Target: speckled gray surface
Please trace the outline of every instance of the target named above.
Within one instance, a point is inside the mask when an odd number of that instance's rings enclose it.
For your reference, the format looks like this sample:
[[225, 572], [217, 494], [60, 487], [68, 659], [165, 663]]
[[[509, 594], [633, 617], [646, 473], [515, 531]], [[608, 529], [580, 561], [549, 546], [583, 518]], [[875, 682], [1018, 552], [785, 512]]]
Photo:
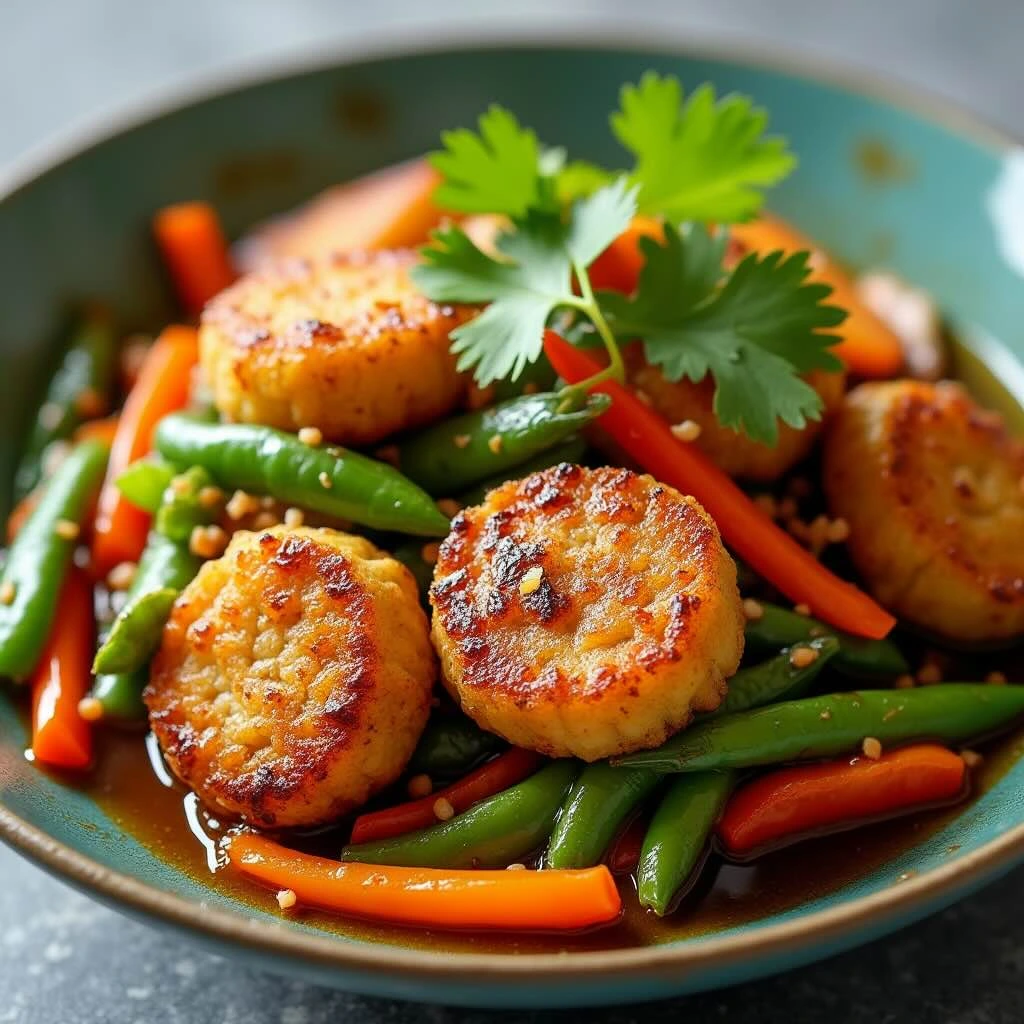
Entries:
[[[797, 1024], [827, 1020], [832, 1024], [1018, 1024], [1024, 1020], [1024, 871], [1016, 872], [967, 902], [886, 941], [777, 979], [724, 992], [648, 1006], [573, 1014], [480, 1013], [371, 1000], [280, 980], [203, 953], [184, 941], [121, 917], [54, 881], [4, 848], [0, 851], [0, 1024], [263, 1024], [402, 1024], [425, 1021], [435, 1024], [531, 1024], [572, 1018], [611, 1024], [727, 1021], [731, 1024]], [[154, 91], [195, 71], [347, 38], [365, 29], [454, 21], [510, 24], [614, 13], [618, 0], [505, 0], [497, 17], [492, 4], [467, 0], [344, 2], [340, 0], [180, 0], [173, 4], [139, 3], [135, 0], [0, 0], [0, 165], [74, 121]], [[759, 0], [631, 0], [629, 7], [639, 21], [675, 23], [696, 35], [785, 43], [900, 77], [951, 97], [1024, 137], [1024, 62], [1020, 58], [1024, 13], [1022, 0]]]

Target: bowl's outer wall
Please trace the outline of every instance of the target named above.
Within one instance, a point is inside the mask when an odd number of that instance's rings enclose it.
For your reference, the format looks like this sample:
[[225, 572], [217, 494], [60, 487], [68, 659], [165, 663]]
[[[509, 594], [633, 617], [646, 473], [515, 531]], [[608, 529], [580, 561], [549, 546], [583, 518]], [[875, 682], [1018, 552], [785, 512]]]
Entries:
[[[616, 163], [624, 159], [606, 128], [620, 85], [652, 67], [679, 75], [686, 86], [710, 79], [720, 89], [747, 92], [771, 111], [773, 129], [789, 137], [802, 165], [771, 202], [851, 263], [889, 265], [937, 294], [955, 321], [977, 327], [1019, 355], [1024, 349], [1024, 291], [1020, 277], [1004, 262], [987, 208], [989, 194], [1003, 170], [1004, 154], [885, 103], [785, 74], [721, 61], [614, 51], [498, 49], [373, 60], [257, 85], [171, 113], [100, 143], [24, 185], [0, 203], [0, 353], [1, 481], [9, 481], [17, 443], [52, 365], [56, 331], [68, 302], [83, 297], [107, 299], [131, 328], [156, 328], [173, 312], [147, 228], [154, 209], [168, 202], [199, 197], [214, 201], [233, 236], [257, 219], [286, 209], [322, 187], [430, 149], [445, 127], [469, 124], [492, 100], [507, 104], [546, 141], [567, 145], [572, 155]], [[30, 823], [98, 862], [198, 902], [228, 907], [226, 899], [173, 869], [120, 830], [90, 800], [35, 771], [22, 756], [25, 734], [10, 700], [0, 702], [0, 802]], [[492, 1005], [582, 1004], [653, 996], [728, 983], [774, 971], [874, 936], [880, 925], [828, 946], [809, 942], [803, 953], [697, 976], [683, 972], [638, 973], [630, 984], [595, 977], [586, 992], [549, 982], [532, 986], [463, 985], [440, 990], [429, 983], [292, 964], [306, 976], [375, 993]], [[892, 886], [899, 875], [948, 863], [953, 845], [966, 855], [1024, 820], [1024, 766], [1020, 765], [953, 825], [884, 869], [764, 924], [792, 918]], [[917, 905], [904, 921], [935, 908], [933, 903]], [[279, 915], [245, 910], [281, 927]], [[875, 173], [864, 171], [864, 153], [874, 154]]]

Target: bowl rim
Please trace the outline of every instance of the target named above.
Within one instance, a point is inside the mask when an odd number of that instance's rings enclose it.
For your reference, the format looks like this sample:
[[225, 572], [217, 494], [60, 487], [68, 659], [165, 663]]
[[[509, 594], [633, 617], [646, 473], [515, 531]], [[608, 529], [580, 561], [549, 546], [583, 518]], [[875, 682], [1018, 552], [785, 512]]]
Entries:
[[[73, 885], [118, 907], [204, 938], [309, 965], [358, 970], [372, 976], [427, 981], [468, 979], [477, 984], [529, 978], [561, 983], [586, 980], [596, 973], [609, 980], [636, 978], [670, 968], [675, 981], [707, 968], [726, 968], [766, 955], [774, 959], [815, 946], [837, 948], [862, 928], [879, 934], [949, 901], [953, 882], [961, 891], [991, 879], [1014, 864], [1024, 851], [1024, 822], [969, 853], [878, 892], [772, 925], [753, 924], [739, 935], [705, 935], [653, 946], [554, 955], [433, 951], [297, 931], [162, 891], [139, 879], [96, 862], [23, 819], [0, 802], [0, 838], [23, 855]], [[324, 69], [413, 56], [495, 49], [544, 50], [611, 50], [715, 60], [786, 74], [813, 84], [824, 84], [864, 98], [885, 102], [1002, 157], [1023, 143], [952, 101], [895, 78], [776, 45], [682, 32], [679, 28], [593, 17], [586, 23], [545, 23], [535, 29], [437, 26], [360, 33], [348, 40], [268, 59], [260, 57], [197, 76], [55, 134], [0, 171], [0, 205], [42, 175], [121, 134], [167, 114], [221, 96]]]

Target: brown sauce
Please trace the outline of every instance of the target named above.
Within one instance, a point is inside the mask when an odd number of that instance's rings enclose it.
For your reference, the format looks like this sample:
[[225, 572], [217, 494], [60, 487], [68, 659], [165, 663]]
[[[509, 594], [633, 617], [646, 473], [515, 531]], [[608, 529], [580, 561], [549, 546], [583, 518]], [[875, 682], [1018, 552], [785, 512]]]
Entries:
[[[618, 925], [581, 934], [559, 935], [480, 934], [436, 932], [368, 924], [314, 911], [290, 911], [305, 922], [346, 937], [408, 947], [481, 952], [549, 952], [615, 949], [653, 944], [710, 933], [755, 921], [827, 894], [876, 870], [934, 833], [964, 811], [964, 803], [797, 844], [747, 864], [709, 863], [697, 888], [675, 914], [661, 920], [639, 908], [631, 876], [619, 879], [625, 911]], [[96, 770], [82, 785], [117, 827], [131, 834], [163, 861], [242, 903], [275, 910], [274, 894], [225, 867], [210, 870], [217, 859], [217, 843], [227, 832], [226, 824], [214, 821], [182, 787], [171, 781], [159, 760], [154, 764], [141, 733], [103, 735]], [[972, 799], [989, 789], [1024, 752], [1024, 729], [984, 748], [986, 758], [973, 774]], [[326, 856], [336, 856], [348, 833], [342, 826], [295, 844]], [[894, 869], [892, 883], [897, 886], [902, 880]]]

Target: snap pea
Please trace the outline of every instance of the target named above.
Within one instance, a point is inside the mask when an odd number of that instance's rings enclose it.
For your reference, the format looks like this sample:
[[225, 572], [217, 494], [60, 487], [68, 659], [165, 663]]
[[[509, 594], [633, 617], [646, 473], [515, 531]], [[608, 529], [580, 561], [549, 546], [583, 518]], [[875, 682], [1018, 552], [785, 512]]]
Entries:
[[174, 466], [158, 457], [149, 457], [133, 462], [120, 474], [115, 482], [118, 489], [129, 502], [154, 515], [161, 504], [164, 492], [177, 472]]
[[656, 809], [645, 835], [637, 871], [637, 892], [641, 905], [662, 916], [670, 910], [680, 890], [700, 863], [708, 848], [708, 838], [722, 811], [735, 783], [735, 772], [696, 772], [683, 774], [673, 781]]
[[89, 696], [98, 701], [102, 709], [102, 717], [104, 721], [116, 721], [120, 723], [135, 723], [145, 719], [146, 709], [142, 700], [142, 693], [147, 681], [147, 673], [144, 668], [133, 673], [111, 674], [102, 674], [95, 677]]
[[551, 763], [523, 782], [483, 801], [469, 810], [449, 820], [419, 831], [390, 839], [348, 846], [342, 850], [341, 860], [377, 864], [428, 867], [499, 867], [520, 859], [542, 846], [549, 837], [561, 802], [576, 773], [577, 763], [571, 760], [560, 760]]
[[174, 464], [204, 466], [222, 487], [269, 495], [283, 502], [378, 529], [430, 536], [444, 536], [450, 524], [427, 494], [391, 466], [345, 449], [307, 446], [294, 435], [267, 427], [237, 424], [211, 424], [181, 413], [165, 417], [157, 428], [155, 442], [158, 452]]
[[464, 773], [485, 757], [502, 748], [505, 744], [498, 737], [482, 730], [466, 717], [460, 716], [432, 718], [421, 737], [411, 758], [407, 769], [410, 774], [426, 774], [434, 778], [450, 776]]
[[[109, 407], [116, 363], [116, 343], [111, 319], [104, 309], [94, 308], [86, 311], [75, 325], [60, 365], [51, 380], [24, 449], [15, 477], [15, 498], [21, 498], [41, 481], [44, 451], [52, 442], [69, 438], [91, 411], [93, 416]], [[83, 409], [83, 397], [92, 395], [98, 402], [95, 410]]]
[[[660, 773], [647, 767], [623, 768], [597, 763], [586, 767], [574, 784], [564, 804], [547, 852], [547, 863], [553, 868], [582, 868], [598, 863], [618, 830], [635, 807], [655, 790], [660, 781]], [[728, 694], [717, 710], [706, 716], [705, 720], [741, 711], [803, 691], [835, 654], [838, 644], [832, 637], [817, 639], [806, 645], [818, 655], [809, 665], [800, 667], [792, 665], [789, 649], [762, 664], [739, 670], [730, 681]]]
[[611, 400], [603, 394], [588, 395], [578, 391], [532, 393], [489, 408], [452, 418], [411, 436], [399, 445], [399, 464], [411, 479], [434, 495], [452, 495], [480, 481], [505, 473], [577, 432], [607, 409]]
[[216, 509], [203, 503], [202, 493], [205, 489], [214, 485], [214, 480], [206, 469], [200, 466], [193, 466], [184, 472], [174, 476], [165, 490], [156, 514], [154, 526], [158, 533], [180, 544], [187, 545], [196, 526], [209, 524], [215, 516]]
[[108, 446], [98, 440], [77, 444], [52, 475], [37, 505], [26, 521], [9, 549], [0, 584], [4, 599], [0, 606], [0, 676], [20, 679], [33, 672], [51, 628], [60, 590], [78, 540], [59, 531], [59, 524], [66, 521], [80, 527], [86, 517], [90, 502], [100, 483], [109, 452]]
[[994, 732], [1024, 713], [1024, 686], [997, 686], [969, 683], [948, 683], [931, 687], [905, 690], [866, 690], [804, 698], [704, 722], [681, 733], [656, 750], [636, 752], [612, 762], [629, 768], [644, 766], [663, 773], [730, 769], [836, 756], [857, 750], [866, 737], [875, 737], [884, 745], [928, 739], [953, 745]]
[[93, 672], [103, 674], [131, 675], [146, 666], [159, 644], [168, 615], [175, 599], [195, 576], [202, 564], [202, 559], [190, 552], [189, 542], [193, 528], [211, 522], [215, 511], [201, 502], [200, 493], [213, 482], [208, 472], [200, 467], [194, 467], [174, 477], [167, 487], [124, 604], [95, 656]]
[[841, 643], [834, 662], [835, 667], [847, 673], [860, 676], [895, 676], [909, 672], [909, 665], [896, 644], [890, 639], [873, 640], [843, 633], [817, 620], [776, 605], [760, 602], [762, 613], [757, 619], [749, 620], [746, 627], [746, 639], [748, 646], [754, 649], [776, 649], [827, 634], [836, 636]]
[[170, 587], [163, 587], [141, 595], [126, 606], [116, 618], [103, 644], [98, 650], [93, 663], [93, 673], [129, 673], [143, 667], [147, 664], [159, 645], [162, 632], [172, 606], [181, 591]]
[[520, 479], [534, 473], [562, 463], [580, 463], [588, 447], [586, 441], [582, 436], [575, 435], [505, 472], [497, 474], [458, 494], [457, 499], [464, 506], [480, 504], [485, 498], [488, 492], [511, 479]]

